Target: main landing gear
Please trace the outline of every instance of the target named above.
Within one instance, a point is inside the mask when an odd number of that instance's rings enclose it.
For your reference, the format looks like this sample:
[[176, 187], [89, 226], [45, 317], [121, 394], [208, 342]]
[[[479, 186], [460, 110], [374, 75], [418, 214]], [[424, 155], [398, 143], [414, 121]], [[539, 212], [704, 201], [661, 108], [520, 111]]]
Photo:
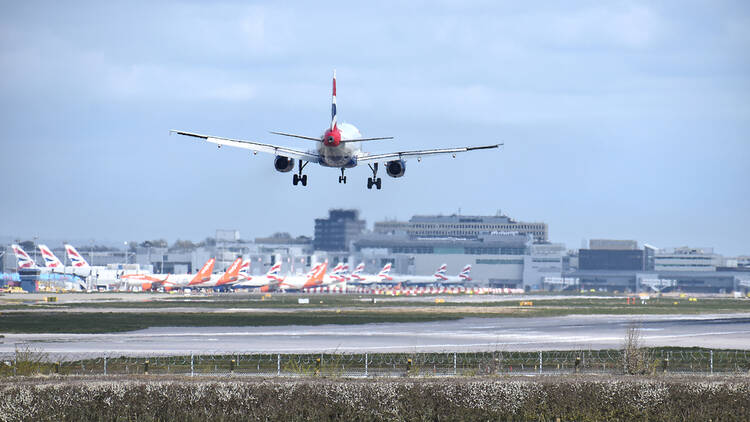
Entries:
[[[373, 173], [373, 177], [369, 177], [367, 183], [368, 189], [372, 189], [373, 185], [379, 190], [380, 190], [382, 186], [382, 179], [377, 177], [378, 163], [373, 163], [375, 164], [368, 164]], [[343, 170], [342, 168], [342, 172], [343, 174]]]
[[307, 175], [303, 175], [302, 172], [304, 168], [307, 164], [309, 162], [304, 162], [304, 164], [302, 160], [299, 160], [298, 173], [293, 175], [293, 185], [299, 185], [297, 184], [301, 182], [302, 186], [306, 186], [307, 184]]
[[343, 183], [346, 184], [347, 179], [345, 175], [344, 174], [345, 168], [341, 168], [341, 176], [339, 176], [339, 180], [338, 178], [339, 183]]

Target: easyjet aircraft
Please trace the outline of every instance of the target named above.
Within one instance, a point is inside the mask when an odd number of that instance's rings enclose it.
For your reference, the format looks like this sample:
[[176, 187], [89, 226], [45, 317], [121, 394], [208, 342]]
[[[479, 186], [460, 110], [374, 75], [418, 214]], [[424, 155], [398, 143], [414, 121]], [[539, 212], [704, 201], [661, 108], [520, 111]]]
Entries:
[[300, 290], [305, 288], [318, 287], [323, 285], [328, 263], [326, 260], [325, 262], [316, 265], [305, 275], [289, 275], [284, 278], [279, 285], [280, 290]]
[[203, 288], [207, 287], [216, 288], [224, 286], [230, 286], [238, 281], [239, 273], [243, 259], [240, 257], [235, 260], [225, 272], [220, 276], [198, 277], [197, 276], [186, 286], [189, 287]]
[[274, 167], [277, 171], [285, 173], [294, 170], [297, 159], [297, 169], [293, 176], [293, 184], [307, 186], [308, 177], [302, 172], [308, 163], [316, 163], [322, 166], [340, 169], [339, 183], [346, 183], [347, 179], [344, 173], [346, 169], [366, 164], [370, 167], [372, 174], [367, 183], [368, 189], [376, 188], [381, 189], [382, 181], [377, 175], [379, 163], [384, 164], [386, 172], [391, 177], [398, 178], [404, 176], [406, 165], [406, 159], [416, 157], [419, 162], [423, 156], [450, 154], [454, 157], [456, 153], [479, 150], [498, 148], [500, 144], [477, 146], [405, 151], [376, 154], [360, 151], [359, 142], [389, 139], [393, 137], [363, 138], [356, 127], [347, 123], [338, 123], [337, 118], [336, 91], [336, 74], [334, 70], [333, 80], [331, 122], [320, 137], [308, 136], [279, 132], [270, 132], [273, 134], [297, 138], [316, 142], [316, 148], [308, 151], [252, 141], [239, 140], [176, 130], [169, 131], [179, 134], [192, 137], [216, 144], [220, 147], [224, 145], [252, 150], [253, 154], [260, 152], [274, 154]]
[[186, 287], [189, 283], [193, 282], [196, 284], [209, 281], [215, 264], [215, 258], [210, 258], [196, 274], [154, 274], [150, 273], [128, 274], [121, 276], [121, 280], [125, 282], [128, 286], [140, 286], [142, 290], [154, 290], [162, 288], [168, 291], [173, 289]]

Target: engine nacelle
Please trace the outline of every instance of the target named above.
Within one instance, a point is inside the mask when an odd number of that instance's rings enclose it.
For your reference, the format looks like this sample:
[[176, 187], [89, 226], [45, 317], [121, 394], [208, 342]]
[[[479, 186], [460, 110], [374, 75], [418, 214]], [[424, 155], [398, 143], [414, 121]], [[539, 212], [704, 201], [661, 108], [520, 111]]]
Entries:
[[403, 176], [405, 172], [405, 162], [402, 160], [391, 161], [386, 163], [386, 168], [387, 174], [391, 177], [398, 178]]
[[293, 158], [290, 158], [282, 156], [276, 156], [274, 160], [274, 166], [277, 171], [285, 173], [291, 171], [294, 167], [295, 162]]

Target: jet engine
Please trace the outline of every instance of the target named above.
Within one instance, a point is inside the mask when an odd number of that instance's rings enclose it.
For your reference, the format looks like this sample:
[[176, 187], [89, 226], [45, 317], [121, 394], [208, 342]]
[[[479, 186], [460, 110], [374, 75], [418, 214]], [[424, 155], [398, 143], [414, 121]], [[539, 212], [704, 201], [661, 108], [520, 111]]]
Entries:
[[291, 171], [294, 167], [294, 159], [282, 156], [276, 156], [274, 160], [274, 166], [277, 171], [285, 173]]
[[388, 175], [395, 178], [402, 177], [405, 172], [405, 162], [402, 160], [391, 161], [386, 163], [386, 170]]

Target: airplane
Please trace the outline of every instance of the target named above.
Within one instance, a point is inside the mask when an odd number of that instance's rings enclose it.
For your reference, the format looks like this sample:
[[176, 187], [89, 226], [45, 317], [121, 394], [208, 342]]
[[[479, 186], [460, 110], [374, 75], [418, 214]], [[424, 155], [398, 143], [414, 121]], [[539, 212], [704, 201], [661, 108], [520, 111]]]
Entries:
[[[54, 258], [52, 265], [45, 259], [47, 263], [45, 267], [39, 267], [33, 260], [19, 245], [13, 244], [12, 248], [17, 258], [17, 265], [19, 270], [26, 269], [35, 269], [40, 271], [40, 273], [51, 273], [66, 274], [65, 269], [61, 262], [52, 254]], [[76, 290], [85, 290], [85, 285], [78, 283], [65, 282], [65, 289]]]
[[[239, 273], [243, 261], [242, 257], [238, 257], [221, 276], [215, 275], [207, 276], [203, 275], [200, 277], [197, 276], [188, 283], [186, 287], [205, 288], [212, 288], [229, 287], [238, 281]], [[213, 268], [213, 262], [209, 265]]]
[[383, 284], [406, 285], [424, 285], [439, 284], [441, 279], [446, 279], [447, 264], [442, 264], [436, 272], [432, 276], [412, 275], [393, 275], [388, 282]]
[[359, 146], [361, 142], [393, 139], [393, 137], [379, 137], [363, 138], [356, 126], [346, 123], [338, 123], [336, 97], [336, 73], [334, 69], [333, 77], [331, 120], [321, 137], [307, 136], [281, 132], [270, 132], [273, 134], [316, 142], [316, 148], [308, 151], [283, 146], [243, 140], [233, 139], [178, 130], [170, 130], [170, 133], [196, 138], [215, 144], [220, 148], [224, 145], [251, 150], [254, 155], [260, 152], [274, 154], [274, 167], [278, 172], [287, 173], [294, 169], [296, 159], [298, 164], [292, 180], [295, 187], [299, 183], [306, 187], [308, 179], [303, 171], [308, 163], [316, 163], [324, 167], [340, 168], [339, 183], [346, 183], [345, 169], [367, 164], [372, 172], [372, 177], [368, 177], [367, 186], [369, 190], [374, 186], [380, 191], [383, 182], [377, 175], [379, 163], [384, 164], [387, 175], [394, 178], [400, 178], [405, 174], [406, 159], [414, 157], [419, 161], [426, 156], [451, 154], [454, 158], [457, 153], [498, 148], [502, 144], [393, 152], [373, 154], [362, 151]]
[[328, 263], [326, 260], [324, 263], [320, 263], [316, 265], [305, 275], [300, 276], [298, 275], [290, 275], [283, 278], [279, 284], [279, 290], [301, 290], [306, 288], [319, 287], [323, 285]]
[[439, 275], [437, 283], [442, 285], [451, 284], [462, 284], [468, 282], [472, 280], [471, 276], [470, 278], [471, 265], [466, 265], [460, 273], [456, 276], [447, 276], [443, 274]]
[[161, 288], [167, 291], [177, 288], [184, 288], [191, 282], [200, 283], [209, 281], [211, 275], [215, 264], [215, 258], [210, 258], [196, 274], [156, 274], [150, 273], [128, 274], [123, 275], [119, 278], [130, 287], [139, 286], [144, 290], [157, 290]]
[[323, 280], [321, 286], [336, 287], [340, 287], [345, 288], [348, 281], [349, 281], [350, 277], [347, 273], [348, 273], [348, 264], [339, 263], [333, 269], [330, 274], [324, 274]]
[[40, 244], [38, 246], [45, 262], [45, 266], [55, 273], [59, 273], [75, 275], [79, 277], [86, 277], [90, 275], [90, 271], [84, 268], [82, 270], [75, 267], [66, 267], [46, 245]]
[[276, 263], [270, 268], [266, 274], [259, 276], [250, 276], [249, 273], [250, 261], [245, 261], [242, 266], [239, 275], [239, 281], [231, 287], [236, 288], [260, 288], [262, 292], [266, 292], [276, 290], [283, 279], [278, 276], [281, 268], [281, 263]]
[[66, 244], [64, 245], [69, 261], [70, 259], [73, 269], [73, 274], [84, 278], [92, 277], [97, 283], [102, 282], [110, 285], [115, 284], [120, 281], [119, 279], [122, 274], [122, 271], [114, 270], [99, 266], [90, 266], [89, 264], [77, 250], [71, 244]]
[[360, 263], [351, 274], [351, 284], [360, 285], [367, 285], [388, 283], [392, 278], [388, 274], [392, 266], [392, 263], [387, 263], [377, 275], [361, 274], [364, 269], [365, 265], [364, 263]]

